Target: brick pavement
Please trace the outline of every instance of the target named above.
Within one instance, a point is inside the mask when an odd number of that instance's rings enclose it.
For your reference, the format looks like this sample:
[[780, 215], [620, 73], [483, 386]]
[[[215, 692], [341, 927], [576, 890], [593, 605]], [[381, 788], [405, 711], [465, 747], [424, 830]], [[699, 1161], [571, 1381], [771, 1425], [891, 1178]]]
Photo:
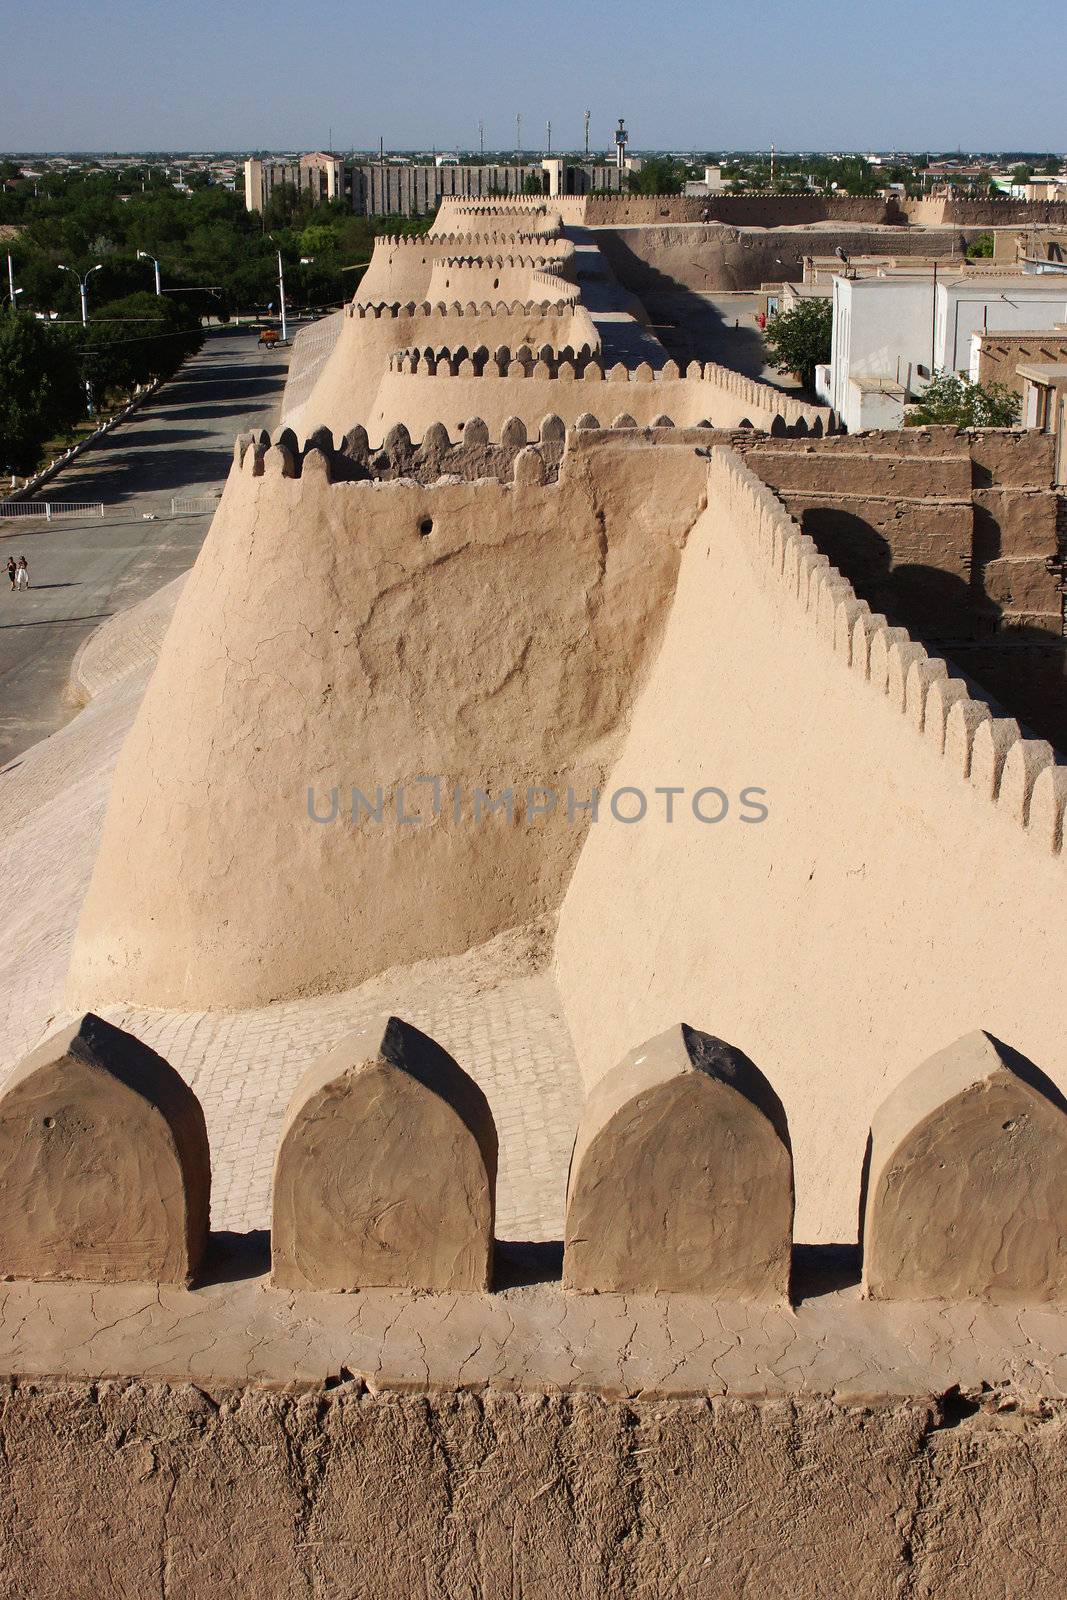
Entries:
[[[480, 950], [383, 974], [348, 992], [233, 1013], [187, 1013], [114, 1007], [105, 1014], [155, 1046], [193, 1086], [204, 1106], [213, 1153], [213, 1227], [239, 1231], [267, 1227], [275, 1140], [293, 1086], [306, 1066], [337, 1039], [387, 1007], [436, 1037], [480, 1083], [492, 1105], [500, 1139], [497, 1234], [500, 1238], [534, 1240], [561, 1238], [566, 1171], [582, 1097], [576, 1064], [550, 973], [542, 970], [547, 930], [505, 933]], [[182, 580], [106, 623], [83, 652], [78, 682], [95, 696], [73, 721], [11, 763], [0, 778], [0, 1075], [71, 1015], [63, 991], [77, 917], [89, 878], [115, 760], [137, 708]]]

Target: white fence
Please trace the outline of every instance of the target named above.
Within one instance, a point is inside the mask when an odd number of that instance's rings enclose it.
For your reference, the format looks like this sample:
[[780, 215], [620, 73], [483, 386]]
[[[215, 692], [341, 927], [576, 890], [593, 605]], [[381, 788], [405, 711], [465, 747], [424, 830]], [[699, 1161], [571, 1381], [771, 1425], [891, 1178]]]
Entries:
[[171, 514], [194, 514], [213, 513], [218, 506], [218, 499], [213, 495], [201, 495], [197, 496], [176, 496], [171, 499]]
[[0, 501], [0, 518], [6, 519], [11, 518], [42, 517], [49, 521], [66, 517], [105, 516], [104, 503], [74, 501], [58, 502], [31, 500]]

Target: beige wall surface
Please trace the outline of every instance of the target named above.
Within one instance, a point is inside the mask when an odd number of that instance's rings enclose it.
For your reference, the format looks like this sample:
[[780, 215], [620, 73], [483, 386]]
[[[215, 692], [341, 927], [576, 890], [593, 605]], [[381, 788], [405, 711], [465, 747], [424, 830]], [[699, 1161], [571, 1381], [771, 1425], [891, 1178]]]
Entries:
[[472, 352], [481, 347], [494, 352], [503, 345], [513, 352], [525, 345], [536, 351], [543, 347], [599, 350], [601, 339], [587, 311], [581, 306], [568, 307], [560, 302], [517, 300], [506, 304], [503, 297], [479, 304], [417, 305], [356, 306], [345, 309], [338, 338], [309, 390], [300, 389], [301, 402], [287, 411], [282, 420], [303, 437], [322, 425], [330, 427], [339, 437], [358, 424], [370, 429], [378, 389], [392, 353], [412, 347], [437, 349], [448, 343]]
[[[709, 507], [689, 538], [662, 648], [633, 712], [628, 737], [605, 787], [635, 786], [650, 797], [648, 816], [639, 825], [602, 821], [590, 830], [561, 910], [555, 968], [586, 1081], [593, 1084], [634, 1045], [681, 1021], [729, 1040], [754, 1060], [784, 1100], [794, 1143], [800, 1240], [850, 1240], [856, 1238], [855, 1189], [871, 1115], [888, 1088], [937, 1049], [975, 1028], [989, 1029], [1067, 1087], [1067, 1054], [1054, 974], [1067, 934], [1066, 860], [1050, 842], [1063, 799], [1062, 768], [1044, 772], [1029, 803], [1033, 771], [1052, 757], [1047, 748], [1016, 743], [1006, 759], [999, 801], [993, 801], [996, 733], [1011, 736], [1011, 725], [989, 723], [975, 734], [974, 776], [963, 777], [969, 700], [949, 712], [946, 755], [939, 746], [945, 706], [959, 685], [927, 688], [941, 666], [906, 639], [876, 627], [871, 638], [872, 682], [849, 658], [848, 616], [866, 626], [852, 591], [819, 562], [771, 494], [733, 457], [717, 451], [708, 485]], [[694, 819], [690, 797], [704, 785], [722, 788], [733, 803], [724, 821], [705, 825]], [[744, 823], [735, 799], [746, 785], [766, 789], [767, 820]], [[670, 826], [652, 790], [670, 784], [686, 790]], [[785, 576], [771, 564], [770, 536], [787, 555]], [[839, 587], [815, 580], [809, 605], [808, 568], [813, 563]], [[903, 711], [905, 673], [912, 655], [909, 707]], [[722, 803], [710, 796], [701, 808], [714, 817]]]
[[[680, 377], [673, 362], [655, 374], [649, 366], [628, 371], [620, 366], [604, 372], [599, 364], [586, 365], [579, 375], [566, 368], [561, 376], [551, 376], [557, 362], [503, 377], [492, 366], [483, 376], [452, 374], [440, 362], [432, 375], [425, 367], [413, 373], [396, 370], [384, 373], [366, 426], [373, 438], [383, 437], [389, 427], [400, 421], [417, 438], [434, 421], [442, 421], [451, 432], [471, 417], [482, 417], [495, 439], [508, 417], [517, 416], [532, 430], [545, 415], [558, 414], [570, 428], [583, 416], [592, 416], [605, 429], [625, 414], [644, 429], [665, 415], [676, 427], [694, 427], [705, 421], [715, 428], [735, 429], [744, 423], [766, 431], [796, 427], [819, 432], [830, 429], [831, 413], [828, 408], [809, 405], [766, 385], [712, 363], [692, 365], [693, 376]], [[318, 390], [312, 399], [316, 410], [320, 408]]]
[[[465, 949], [558, 905], [585, 825], [567, 820], [565, 803], [547, 820], [522, 815], [529, 785], [587, 794], [614, 755], [633, 691], [658, 641], [682, 543], [703, 502], [704, 464], [690, 443], [650, 448], [619, 436], [574, 444], [555, 484], [328, 482], [325, 458], [311, 450], [297, 478], [284, 448], [269, 449], [259, 478], [253, 448], [232, 472], [214, 523], [186, 585], [147, 694], [122, 752], [75, 950], [71, 984], [100, 1004], [122, 998], [162, 1005], [245, 1006], [303, 992], [344, 988], [388, 966]], [[388, 801], [382, 821], [349, 821], [348, 794], [354, 784], [371, 798], [380, 784]], [[472, 819], [476, 787], [495, 800], [509, 787], [517, 797], [514, 824], [501, 812]], [[329, 815], [329, 790], [339, 789], [339, 819], [319, 825], [307, 816], [309, 785], [319, 813]], [[434, 819], [420, 774], [442, 779], [442, 814]], [[462, 789], [461, 821], [455, 823], [448, 796]], [[396, 788], [406, 784], [409, 802], [397, 807]]]

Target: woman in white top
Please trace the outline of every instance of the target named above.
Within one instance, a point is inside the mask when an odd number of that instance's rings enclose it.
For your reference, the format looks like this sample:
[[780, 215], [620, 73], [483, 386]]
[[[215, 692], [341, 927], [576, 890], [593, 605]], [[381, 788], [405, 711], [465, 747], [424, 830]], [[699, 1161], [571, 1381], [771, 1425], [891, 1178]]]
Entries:
[[28, 589], [29, 585], [28, 574], [28, 564], [25, 556], [21, 556], [17, 564], [16, 573], [16, 579], [15, 588], [21, 590]]

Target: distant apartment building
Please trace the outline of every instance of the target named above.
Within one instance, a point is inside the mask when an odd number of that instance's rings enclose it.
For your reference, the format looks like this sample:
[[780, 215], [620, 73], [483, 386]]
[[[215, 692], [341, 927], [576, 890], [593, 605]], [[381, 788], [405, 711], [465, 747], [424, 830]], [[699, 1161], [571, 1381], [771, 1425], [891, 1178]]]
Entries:
[[244, 164], [245, 198], [246, 209], [251, 212], [263, 212], [276, 187], [289, 185], [303, 195], [310, 195], [315, 204], [328, 200], [348, 198], [351, 192], [346, 162], [330, 153], [316, 152], [275, 162], [250, 157]]
[[557, 158], [520, 163], [464, 164], [449, 155], [427, 163], [394, 160], [351, 162], [329, 153], [317, 153], [274, 161], [252, 158], [244, 163], [246, 210], [261, 213], [278, 185], [287, 184], [316, 204], [333, 198], [345, 201], [358, 216], [419, 215], [434, 211], [442, 198], [489, 199], [538, 190], [547, 194], [573, 194], [620, 189], [623, 179], [616, 166]]

